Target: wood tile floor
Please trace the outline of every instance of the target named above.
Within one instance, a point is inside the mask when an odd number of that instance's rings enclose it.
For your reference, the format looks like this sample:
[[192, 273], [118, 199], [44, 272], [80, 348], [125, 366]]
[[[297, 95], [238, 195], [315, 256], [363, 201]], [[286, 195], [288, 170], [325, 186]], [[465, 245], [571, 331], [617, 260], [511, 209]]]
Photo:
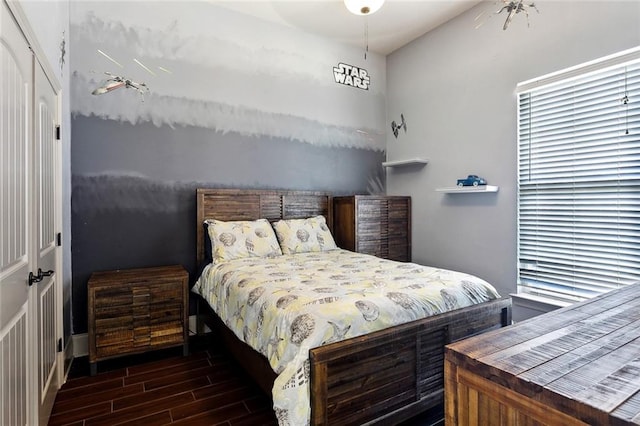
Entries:
[[[50, 426], [68, 425], [76, 426], [153, 425], [192, 425], [253, 426], [277, 424], [271, 405], [271, 401], [231, 359], [225, 351], [206, 338], [197, 337], [190, 341], [191, 354], [186, 357], [181, 356], [181, 348], [169, 349], [136, 356], [126, 357], [98, 363], [98, 375], [90, 378], [87, 358], [75, 359], [68, 379], [58, 393], [49, 422]], [[436, 410], [402, 424], [403, 426], [432, 425], [443, 424], [441, 410]]]

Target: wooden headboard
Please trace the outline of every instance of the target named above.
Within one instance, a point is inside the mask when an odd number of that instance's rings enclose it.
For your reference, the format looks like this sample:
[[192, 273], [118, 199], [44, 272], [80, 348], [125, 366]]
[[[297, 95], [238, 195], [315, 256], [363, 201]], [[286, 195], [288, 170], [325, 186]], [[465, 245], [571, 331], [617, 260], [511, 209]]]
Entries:
[[333, 230], [333, 218], [331, 194], [323, 192], [300, 191], [262, 190], [236, 189], [215, 189], [197, 188], [197, 265], [200, 265], [204, 258], [205, 252], [205, 240], [203, 222], [207, 219], [215, 219], [224, 221], [239, 220], [254, 220], [264, 218], [273, 222], [280, 219], [287, 219], [304, 218], [317, 215], [322, 215], [326, 217], [329, 228]]

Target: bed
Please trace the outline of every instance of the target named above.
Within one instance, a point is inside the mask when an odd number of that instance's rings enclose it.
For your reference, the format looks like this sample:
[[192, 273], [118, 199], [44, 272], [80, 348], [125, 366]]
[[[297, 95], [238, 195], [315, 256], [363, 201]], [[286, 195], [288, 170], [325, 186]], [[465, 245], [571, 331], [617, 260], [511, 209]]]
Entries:
[[[314, 343], [309, 335], [299, 336], [293, 327], [283, 326], [273, 332], [271, 340], [256, 346], [253, 329], [247, 331], [247, 327], [269, 322], [277, 324], [284, 320], [264, 320], [263, 311], [283, 301], [301, 303], [304, 294], [280, 287], [267, 291], [249, 281], [260, 276], [262, 265], [254, 258], [237, 260], [244, 266], [236, 268], [235, 264], [209, 265], [196, 285], [206, 297], [215, 290], [202, 290], [201, 282], [207, 276], [218, 276], [227, 287], [217, 289], [220, 293], [209, 302], [199, 303], [206, 308], [208, 324], [217, 331], [237, 360], [267, 394], [273, 394], [275, 413], [281, 425], [311, 424], [316, 425], [397, 424], [443, 402], [443, 361], [444, 346], [452, 341], [511, 324], [511, 299], [489, 297], [488, 301], [450, 310], [425, 317], [410, 317], [404, 322], [364, 333], [358, 323], [369, 326], [385, 315], [371, 311], [360, 300], [358, 320], [354, 317], [345, 322], [338, 319], [325, 320], [334, 328], [320, 335], [320, 340]], [[332, 206], [330, 194], [321, 192], [256, 190], [197, 189], [197, 250], [198, 264], [202, 264], [207, 256], [207, 232], [203, 224], [206, 220], [231, 221], [252, 221], [263, 219], [273, 222], [322, 216], [330, 230], [332, 226]], [[338, 249], [320, 253], [298, 253], [293, 264], [280, 265], [286, 256], [268, 257], [268, 268], [291, 268], [315, 283], [314, 291], [319, 291], [318, 297], [302, 305], [319, 304], [323, 310], [340, 299], [330, 288], [334, 283], [321, 285], [331, 279], [341, 280], [334, 287], [349, 294], [350, 277], [366, 269], [376, 270], [383, 260]], [[402, 282], [412, 274], [439, 274], [438, 279], [456, 272], [420, 268], [416, 264], [396, 264], [395, 279]], [[234, 301], [235, 312], [230, 306], [228, 316], [220, 299], [228, 299], [231, 289], [245, 286], [250, 289], [248, 302]], [[305, 266], [317, 264], [323, 269], [322, 262], [342, 265], [343, 271], [326, 277], [316, 271], [304, 271]], [[302, 354], [295, 355], [298, 365], [289, 365], [283, 359], [291, 350], [281, 345], [287, 338], [302, 348]], [[240, 326], [237, 312], [254, 303], [263, 307], [256, 318], [243, 317], [244, 328]], [[276, 394], [276, 389], [287, 389], [291, 387], [299, 387], [297, 397], [290, 393], [284, 397], [291, 408], [283, 409], [279, 402], [284, 398]], [[269, 293], [281, 292], [277, 303], [255, 301]], [[396, 297], [393, 303], [406, 307], [410, 302]], [[348, 270], [372, 262], [372, 266]], [[424, 287], [414, 280], [414, 288]], [[253, 343], [257, 349], [253, 349], [245, 341]], [[385, 289], [386, 294], [399, 294]], [[277, 269], [272, 274], [284, 274]], [[333, 311], [344, 311], [334, 306]]]

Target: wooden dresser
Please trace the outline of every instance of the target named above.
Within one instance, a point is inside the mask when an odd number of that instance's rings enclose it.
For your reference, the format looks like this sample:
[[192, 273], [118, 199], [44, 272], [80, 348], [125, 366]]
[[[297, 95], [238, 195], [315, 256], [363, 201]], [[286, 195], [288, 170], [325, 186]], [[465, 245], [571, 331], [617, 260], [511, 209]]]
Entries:
[[411, 261], [411, 198], [407, 196], [383, 196], [353, 195], [355, 196], [333, 197], [333, 233], [337, 246], [349, 250], [369, 254], [388, 259], [400, 261]]
[[88, 323], [90, 371], [93, 376], [97, 371], [97, 362], [118, 356], [144, 352], [150, 350], [182, 345], [184, 354], [188, 354], [188, 274], [181, 265], [149, 268], [96, 272], [92, 274], [88, 283]]
[[459, 425], [621, 425], [640, 424], [640, 283], [498, 330], [467, 339], [447, 346], [445, 352], [445, 404], [446, 424], [450, 426]]

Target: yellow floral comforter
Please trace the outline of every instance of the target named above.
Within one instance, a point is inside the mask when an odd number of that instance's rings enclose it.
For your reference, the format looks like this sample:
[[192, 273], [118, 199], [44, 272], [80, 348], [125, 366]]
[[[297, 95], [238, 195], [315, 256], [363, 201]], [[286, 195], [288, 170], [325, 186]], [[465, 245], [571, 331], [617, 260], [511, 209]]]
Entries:
[[243, 258], [207, 266], [193, 288], [195, 292], [201, 294], [237, 337], [265, 356], [278, 376], [273, 386], [273, 405], [280, 425], [307, 425], [310, 418], [308, 353], [310, 348], [353, 337], [443, 312], [498, 298], [496, 290], [484, 280], [468, 274], [407, 263], [395, 262], [339, 249], [317, 253], [303, 253], [266, 258]]

